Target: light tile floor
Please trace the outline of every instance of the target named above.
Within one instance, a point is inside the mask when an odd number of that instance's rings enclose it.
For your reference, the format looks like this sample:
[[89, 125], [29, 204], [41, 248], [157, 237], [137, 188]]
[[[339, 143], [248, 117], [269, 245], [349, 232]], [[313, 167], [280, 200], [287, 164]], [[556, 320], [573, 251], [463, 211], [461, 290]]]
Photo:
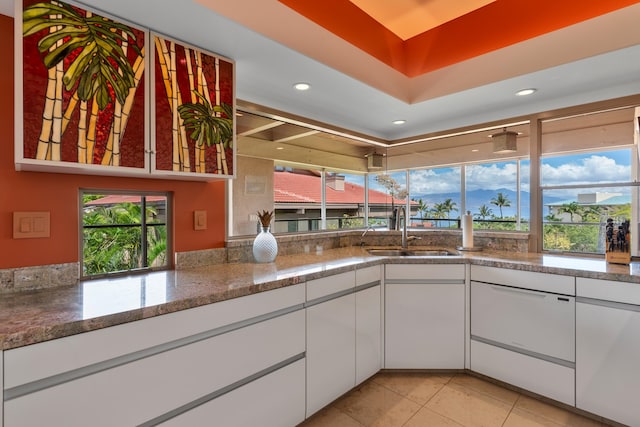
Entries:
[[390, 427], [429, 427], [452, 426], [459, 427], [494, 426], [511, 427], [562, 426], [581, 427], [604, 426], [604, 424], [540, 401], [467, 374], [443, 374], [400, 372], [381, 372], [302, 423], [299, 427], [356, 427], [367, 426]]

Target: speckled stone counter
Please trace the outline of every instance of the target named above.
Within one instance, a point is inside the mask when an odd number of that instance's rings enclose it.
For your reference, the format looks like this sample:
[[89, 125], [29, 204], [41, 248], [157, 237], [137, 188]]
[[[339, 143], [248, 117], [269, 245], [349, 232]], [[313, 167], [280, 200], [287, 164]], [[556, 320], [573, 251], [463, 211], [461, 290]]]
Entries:
[[465, 263], [593, 278], [640, 283], [640, 262], [629, 266], [608, 264], [604, 260], [546, 255], [491, 252], [471, 252], [456, 256], [426, 257], [386, 257], [372, 256], [364, 249], [356, 246], [295, 255], [280, 256], [272, 264], [233, 263], [101, 280], [85, 281], [75, 286], [4, 294], [0, 296], [0, 348], [5, 350], [150, 317], [274, 289], [358, 268], [385, 263]]

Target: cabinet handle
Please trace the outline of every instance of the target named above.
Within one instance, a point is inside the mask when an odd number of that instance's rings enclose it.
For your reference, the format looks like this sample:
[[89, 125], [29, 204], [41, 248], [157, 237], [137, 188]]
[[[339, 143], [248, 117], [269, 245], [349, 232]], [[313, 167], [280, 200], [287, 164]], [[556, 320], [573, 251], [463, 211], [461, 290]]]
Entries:
[[570, 301], [569, 298], [561, 297], [557, 297], [557, 300], [560, 301], [568, 302]]
[[493, 285], [491, 288], [496, 291], [503, 292], [520, 294], [525, 296], [529, 296], [535, 298], [544, 298], [547, 296], [546, 294], [534, 291], [526, 290], [519, 289]]

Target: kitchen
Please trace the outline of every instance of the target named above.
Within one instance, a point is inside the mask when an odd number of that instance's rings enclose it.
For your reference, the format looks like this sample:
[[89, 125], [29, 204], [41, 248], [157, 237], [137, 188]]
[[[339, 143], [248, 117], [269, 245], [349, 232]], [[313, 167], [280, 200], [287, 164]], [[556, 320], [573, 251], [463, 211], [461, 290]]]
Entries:
[[[33, 270], [21, 271], [24, 286], [29, 286], [29, 282], [50, 280], [52, 276], [68, 276], [68, 271], [77, 270], [78, 244], [76, 237], [78, 233], [77, 206], [77, 189], [81, 187], [134, 189], [173, 191], [175, 197], [174, 230], [174, 250], [178, 253], [205, 251], [211, 248], [225, 248], [225, 234], [224, 219], [226, 215], [224, 204], [216, 202], [225, 198], [225, 184], [221, 182], [187, 182], [168, 180], [139, 180], [116, 177], [94, 176], [78, 176], [66, 174], [45, 174], [15, 171], [11, 153], [2, 156], [3, 208], [7, 222], [2, 244], [3, 252], [2, 271], [34, 266]], [[47, 239], [11, 239], [9, 214], [14, 211], [36, 211], [49, 210], [51, 214], [51, 237]], [[2, 69], [3, 76], [3, 129], [9, 134], [13, 128], [13, 101], [4, 98], [13, 91], [13, 64], [5, 64]], [[195, 210], [206, 210], [211, 220], [209, 232], [203, 233], [193, 229], [192, 216]], [[5, 40], [13, 40], [13, 23], [11, 18], [2, 17], [2, 31]], [[36, 267], [57, 265], [56, 269]], [[314, 280], [314, 276], [304, 276], [304, 280]], [[72, 327], [83, 329], [82, 322]], [[126, 316], [121, 314], [119, 322], [125, 321]], [[150, 313], [138, 313], [144, 318]], [[10, 283], [14, 284], [12, 270]], [[625, 95], [634, 94], [626, 91]], [[7, 135], [7, 140], [14, 138]], [[41, 339], [33, 337], [36, 342]]]

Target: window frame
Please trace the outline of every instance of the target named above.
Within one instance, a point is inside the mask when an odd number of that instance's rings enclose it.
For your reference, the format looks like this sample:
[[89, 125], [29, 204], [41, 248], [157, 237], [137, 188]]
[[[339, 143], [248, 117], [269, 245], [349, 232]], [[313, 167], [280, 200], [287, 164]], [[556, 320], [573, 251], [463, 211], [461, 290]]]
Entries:
[[[135, 274], [142, 274], [155, 271], [169, 270], [173, 268], [173, 247], [172, 192], [154, 191], [120, 190], [110, 190], [90, 188], [81, 188], [78, 192], [78, 204], [79, 208], [78, 223], [79, 276], [80, 280], [87, 280]], [[139, 225], [125, 224], [109, 224], [108, 226], [119, 227], [140, 227], [140, 236], [147, 236], [148, 227], [164, 226], [166, 231], [165, 263], [161, 266], [150, 266], [146, 265], [148, 261], [147, 257], [148, 251], [148, 237], [141, 242], [143, 248], [142, 252], [145, 266], [126, 270], [122, 270], [93, 274], [85, 274], [84, 242], [85, 244], [84, 231], [88, 228], [98, 228], [93, 226], [85, 227], [84, 220], [84, 211], [85, 205], [83, 200], [85, 195], [99, 195], [106, 196], [111, 195], [140, 197], [142, 206], [141, 213], [141, 221]], [[160, 196], [165, 198], [165, 221], [160, 223], [147, 224], [146, 217], [146, 198], [151, 196]]]

